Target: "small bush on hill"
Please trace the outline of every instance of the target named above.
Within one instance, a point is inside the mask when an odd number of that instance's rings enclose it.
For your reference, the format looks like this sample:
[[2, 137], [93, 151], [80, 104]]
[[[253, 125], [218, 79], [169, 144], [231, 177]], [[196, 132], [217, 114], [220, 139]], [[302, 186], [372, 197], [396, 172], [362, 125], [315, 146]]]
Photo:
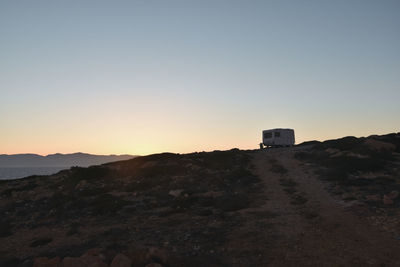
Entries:
[[82, 179], [89, 180], [102, 178], [106, 176], [110, 172], [109, 168], [99, 165], [101, 166], [91, 166], [87, 168], [79, 167], [72, 167], [71, 170], [70, 179], [76, 180], [79, 181]]
[[240, 186], [250, 185], [251, 184], [256, 183], [260, 181], [259, 178], [247, 169], [243, 168], [239, 168], [232, 171], [227, 174], [224, 178], [225, 183], [228, 183]]
[[9, 222], [5, 221], [0, 221], [0, 237], [5, 237], [9, 236], [13, 234], [12, 232], [12, 228]]
[[44, 237], [46, 238], [41, 238], [33, 241], [30, 245], [30, 247], [36, 247], [45, 245], [53, 241], [53, 239], [48, 237]]
[[364, 141], [364, 139], [362, 138], [357, 138], [352, 136], [348, 136], [340, 139], [332, 140], [328, 140], [323, 142], [316, 145], [315, 148], [319, 149], [323, 149], [330, 148], [342, 150], [353, 150], [356, 148], [360, 147]]
[[103, 194], [96, 196], [94, 199], [89, 202], [89, 204], [88, 208], [96, 214], [101, 215], [105, 215], [114, 213], [120, 210], [125, 206], [131, 203], [132, 202], [127, 201], [120, 197], [115, 196], [110, 194]]

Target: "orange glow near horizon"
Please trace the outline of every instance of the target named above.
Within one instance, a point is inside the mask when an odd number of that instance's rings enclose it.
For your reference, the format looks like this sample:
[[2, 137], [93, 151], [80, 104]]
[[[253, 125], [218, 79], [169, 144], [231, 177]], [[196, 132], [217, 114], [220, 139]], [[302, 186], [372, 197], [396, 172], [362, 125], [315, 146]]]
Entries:
[[[221, 129], [218, 131], [200, 131], [197, 129], [190, 131], [177, 130], [170, 127], [169, 131], [159, 131], [154, 129], [148, 132], [128, 131], [131, 129], [126, 129], [121, 132], [111, 132], [111, 130], [104, 129], [97, 131], [87, 131], [75, 135], [76, 137], [72, 139], [72, 133], [54, 132], [49, 131], [47, 135], [41, 134], [16, 133], [12, 136], [6, 136], [2, 132], [1, 147], [0, 154], [12, 154], [33, 153], [43, 155], [58, 153], [66, 154], [79, 152], [104, 155], [115, 154], [145, 155], [164, 152], [185, 153], [219, 150], [228, 150], [233, 148], [246, 149], [257, 149], [260, 141], [261, 143], [261, 131], [266, 128], [255, 129], [252, 131], [236, 129], [237, 131], [232, 130], [228, 131]], [[295, 129], [296, 140], [296, 144], [306, 141], [316, 140], [321, 141], [339, 138], [350, 135], [359, 137], [374, 134], [386, 134], [392, 132], [396, 132], [396, 129], [391, 129], [374, 132], [346, 132], [327, 134], [323, 130], [317, 131], [312, 129], [308, 131]], [[7, 142], [13, 139], [19, 142]]]

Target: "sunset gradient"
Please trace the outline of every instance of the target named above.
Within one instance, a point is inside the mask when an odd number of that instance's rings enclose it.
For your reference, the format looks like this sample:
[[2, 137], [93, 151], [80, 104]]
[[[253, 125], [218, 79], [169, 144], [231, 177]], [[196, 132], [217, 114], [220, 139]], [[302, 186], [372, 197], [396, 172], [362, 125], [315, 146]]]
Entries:
[[37, 154], [84, 152], [96, 154], [130, 154], [141, 155], [166, 151], [181, 153], [235, 148], [256, 149], [261, 139], [261, 130], [271, 128], [295, 128], [296, 144], [308, 140], [322, 140], [350, 135], [363, 136], [400, 131], [400, 1], [394, 1], [218, 1], [22, 1], [6, 0], [0, 2], [0, 154], [33, 153]]

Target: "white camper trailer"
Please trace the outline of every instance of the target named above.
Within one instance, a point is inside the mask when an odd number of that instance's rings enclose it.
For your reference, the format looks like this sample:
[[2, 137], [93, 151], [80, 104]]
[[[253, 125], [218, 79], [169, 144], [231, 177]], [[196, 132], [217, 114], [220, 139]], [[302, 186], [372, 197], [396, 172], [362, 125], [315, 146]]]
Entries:
[[262, 133], [262, 141], [263, 139], [262, 145], [269, 147], [291, 146], [293, 146], [295, 142], [294, 130], [292, 129], [274, 128], [276, 129], [264, 130]]

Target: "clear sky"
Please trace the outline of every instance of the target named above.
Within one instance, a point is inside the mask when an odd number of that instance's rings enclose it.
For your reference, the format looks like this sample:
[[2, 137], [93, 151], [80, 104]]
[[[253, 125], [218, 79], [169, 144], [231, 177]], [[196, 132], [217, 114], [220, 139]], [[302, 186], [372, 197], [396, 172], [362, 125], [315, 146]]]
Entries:
[[168, 151], [181, 153], [217, 149], [244, 148], [256, 148], [261, 139], [261, 130], [275, 127], [294, 128], [297, 143], [312, 139], [322, 140], [350, 135], [363, 136], [400, 131], [400, 1], [380, 0], [254, 1], [250, 0], [172, 1], [73, 0], [63, 1], [0, 0], [0, 153], [67, 153], [79, 151], [100, 154], [146, 154]]

